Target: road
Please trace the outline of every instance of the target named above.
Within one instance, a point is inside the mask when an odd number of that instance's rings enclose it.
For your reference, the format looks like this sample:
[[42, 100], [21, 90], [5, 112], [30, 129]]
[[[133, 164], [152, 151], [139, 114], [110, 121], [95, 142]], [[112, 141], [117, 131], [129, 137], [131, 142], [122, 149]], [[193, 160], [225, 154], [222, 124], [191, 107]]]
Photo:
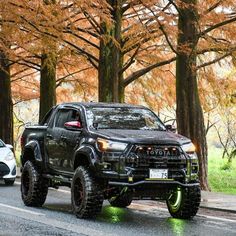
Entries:
[[201, 210], [197, 216], [192, 220], [180, 220], [171, 218], [166, 209], [152, 201], [134, 201], [128, 209], [122, 209], [111, 207], [105, 200], [102, 212], [95, 220], [85, 220], [77, 219], [73, 214], [71, 210], [69, 188], [65, 188], [57, 190], [50, 189], [45, 205], [41, 208], [31, 208], [24, 206], [21, 200], [20, 191], [20, 184], [18, 179], [16, 183], [13, 187], [7, 187], [0, 181], [0, 236], [30, 236], [39, 235], [72, 236], [76, 235], [109, 236], [123, 236], [166, 235], [170, 236], [199, 235], [211, 235], [218, 236], [236, 235], [236, 219], [233, 214], [229, 219], [224, 218], [225, 213], [219, 217], [214, 212]]

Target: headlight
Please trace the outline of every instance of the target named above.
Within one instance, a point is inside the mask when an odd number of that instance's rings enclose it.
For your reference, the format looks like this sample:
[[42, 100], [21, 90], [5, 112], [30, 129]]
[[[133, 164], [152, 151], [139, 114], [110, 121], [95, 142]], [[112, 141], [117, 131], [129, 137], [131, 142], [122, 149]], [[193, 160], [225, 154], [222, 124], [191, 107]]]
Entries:
[[196, 149], [193, 143], [191, 142], [192, 143], [188, 143], [181, 146], [182, 150], [187, 153], [190, 154], [194, 153], [196, 150]]
[[10, 152], [5, 156], [4, 160], [6, 161], [10, 161], [14, 159], [14, 154], [11, 152]]
[[128, 144], [126, 143], [116, 142], [100, 138], [98, 138], [97, 141], [97, 146], [99, 150], [99, 151], [103, 152], [108, 151], [106, 152], [112, 151], [116, 152], [114, 151], [120, 152], [124, 151]]

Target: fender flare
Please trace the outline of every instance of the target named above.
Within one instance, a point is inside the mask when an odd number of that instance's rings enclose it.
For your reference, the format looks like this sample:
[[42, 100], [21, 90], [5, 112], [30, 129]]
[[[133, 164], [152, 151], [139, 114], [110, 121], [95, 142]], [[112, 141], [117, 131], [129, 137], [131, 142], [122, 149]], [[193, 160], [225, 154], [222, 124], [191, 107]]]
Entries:
[[[41, 165], [43, 161], [39, 143], [37, 140], [31, 140], [25, 145], [24, 150], [22, 154], [21, 159], [22, 166], [24, 165], [26, 161], [31, 160], [35, 161], [36, 163]], [[29, 154], [28, 153], [29, 151], [33, 153], [34, 154], [29, 156]]]
[[95, 163], [97, 160], [96, 156], [97, 156], [94, 149], [93, 148], [93, 147], [85, 145], [83, 145], [79, 147], [75, 153], [73, 159], [73, 165], [75, 168], [75, 164], [77, 159], [79, 155], [82, 155], [86, 157], [89, 164], [90, 169], [91, 168], [95, 168]]

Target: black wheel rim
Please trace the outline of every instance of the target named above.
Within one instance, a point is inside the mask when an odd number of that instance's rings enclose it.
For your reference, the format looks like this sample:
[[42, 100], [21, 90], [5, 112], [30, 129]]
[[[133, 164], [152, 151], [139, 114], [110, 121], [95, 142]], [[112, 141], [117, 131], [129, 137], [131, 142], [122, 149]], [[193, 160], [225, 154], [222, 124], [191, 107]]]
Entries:
[[80, 178], [77, 178], [74, 183], [74, 203], [77, 209], [81, 208], [84, 197], [84, 188], [81, 182]]

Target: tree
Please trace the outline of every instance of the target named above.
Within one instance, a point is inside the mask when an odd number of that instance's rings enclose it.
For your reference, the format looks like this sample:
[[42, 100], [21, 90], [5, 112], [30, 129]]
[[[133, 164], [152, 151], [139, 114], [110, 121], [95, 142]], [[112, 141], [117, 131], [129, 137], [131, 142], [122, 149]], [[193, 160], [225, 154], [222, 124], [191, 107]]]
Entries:
[[[207, 174], [207, 149], [203, 113], [199, 96], [198, 83], [198, 72], [232, 55], [236, 48], [228, 39], [234, 40], [234, 35], [232, 31], [233, 24], [236, 20], [234, 7], [231, 10], [232, 1], [205, 1], [185, 0], [175, 1], [169, 0], [161, 15], [157, 15], [156, 10], [157, 0], [145, 5], [156, 18], [156, 22], [159, 26], [165, 37], [168, 46], [176, 56], [176, 94], [177, 112], [176, 110], [178, 132], [192, 139], [196, 146], [200, 165], [200, 181], [203, 189], [208, 189]], [[169, 26], [178, 26], [177, 35], [175, 30], [170, 31]]]
[[[203, 189], [208, 190], [209, 188], [207, 177], [207, 150], [206, 133], [204, 123], [204, 118], [198, 91], [197, 73], [197, 69], [211, 64], [231, 54], [231, 50], [229, 54], [227, 49], [226, 54], [212, 61], [203, 63], [200, 67], [197, 63], [198, 50], [199, 42], [201, 37], [206, 37], [206, 34], [224, 25], [234, 22], [236, 18], [226, 19], [219, 23], [214, 23], [214, 25], [209, 27], [200, 33], [198, 28], [200, 15], [197, 0], [181, 0], [177, 6], [179, 16], [178, 21], [178, 45], [176, 67], [176, 82], [177, 124], [179, 133], [191, 138], [193, 142], [196, 146], [196, 150], [198, 155], [200, 167], [200, 182]], [[224, 51], [226, 45], [220, 45], [218, 49], [214, 49], [208, 46], [208, 50]], [[219, 1], [214, 5], [208, 9], [207, 13], [210, 12], [219, 5], [221, 1]]]
[[[153, 79], [148, 73], [176, 61], [176, 78], [177, 114], [178, 125], [180, 133], [190, 137], [196, 145], [200, 163], [201, 183], [203, 188], [207, 189], [208, 185], [206, 180], [207, 158], [206, 153], [207, 149], [204, 130], [203, 117], [199, 94], [199, 87], [200, 75], [213, 64], [233, 55], [236, 48], [232, 43], [234, 36], [235, 9], [229, 7], [233, 5], [233, 0], [211, 0], [207, 1], [183, 0], [176, 1], [168, 0], [164, 1], [152, 0], [148, 1], [129, 0], [79, 1], [63, 2], [59, 1], [54, 4], [45, 5], [38, 1], [33, 3], [24, 0], [20, 3], [14, 0], [8, 0], [14, 7], [20, 29], [29, 32], [37, 38], [47, 37], [59, 43], [59, 47], [67, 47], [80, 58], [86, 59], [89, 67], [94, 67], [93, 74], [98, 77], [99, 91], [99, 101], [124, 101], [124, 92], [126, 87], [131, 84], [139, 84], [146, 93], [144, 100], [148, 101], [150, 90], [144, 90], [145, 85], [153, 85], [152, 81], [159, 79], [165, 81], [165, 75], [160, 73]], [[84, 66], [77, 71], [83, 71], [88, 66]], [[67, 80], [62, 78], [60, 84]], [[145, 79], [139, 79], [146, 74]]]
[[[0, 33], [0, 92], [0, 137], [4, 142], [8, 143], [13, 144], [13, 109], [11, 89], [10, 72], [10, 65], [8, 51], [10, 44], [8, 40], [9, 38], [7, 34], [11, 32], [12, 31], [8, 31], [8, 29], [5, 24], [1, 24]], [[1, 19], [5, 19], [6, 17], [4, 10], [6, 8], [0, 4], [1, 9], [0, 14]]]
[[[124, 102], [125, 98], [125, 88], [134, 81], [156, 68], [169, 64], [175, 60], [175, 58], [170, 58], [162, 57], [161, 53], [154, 59], [145, 62], [145, 57], [143, 52], [149, 53], [150, 57], [154, 55], [153, 48], [150, 47], [150, 41], [154, 41], [158, 37], [163, 37], [160, 28], [153, 21], [155, 20], [155, 16], [150, 15], [148, 10], [142, 2], [143, 1], [123, 1], [119, 0], [111, 1], [107, 1], [110, 7], [110, 11], [111, 19], [109, 23], [101, 22], [101, 29], [102, 35], [100, 42], [100, 55], [98, 68], [99, 86], [99, 100], [109, 102]], [[160, 7], [155, 11], [159, 12], [164, 9]], [[132, 67], [136, 69], [132, 73]], [[143, 58], [142, 63], [138, 61]]]
[[178, 132], [192, 139], [193, 143], [195, 144], [200, 166], [200, 177], [201, 187], [204, 189], [208, 189], [207, 174], [207, 146], [205, 133], [204, 120], [202, 109], [198, 93], [197, 76], [196, 68], [197, 66], [197, 52], [196, 48], [198, 40], [197, 33], [198, 35], [197, 26], [198, 18], [197, 5], [197, 0], [189, 0], [191, 1], [182, 0], [178, 8], [179, 12], [178, 29], [179, 30], [178, 37], [178, 50], [176, 64], [176, 97], [177, 109], [176, 111]]
[[[50, 4], [45, 6], [40, 4], [37, 10], [25, 0], [20, 4], [14, 3], [16, 15], [19, 15], [19, 9], [21, 10], [20, 21], [25, 30], [41, 37], [50, 37], [54, 40], [59, 41], [61, 45], [66, 45], [76, 52], [79, 57], [83, 56], [98, 72], [99, 96], [99, 101], [124, 101], [124, 94], [125, 88], [131, 83], [152, 70], [175, 61], [175, 57], [169, 57], [168, 53], [160, 54], [154, 58], [157, 51], [159, 47], [150, 47], [150, 42], [154, 41], [157, 37], [163, 38], [164, 36], [159, 27], [155, 22], [155, 16], [152, 16], [147, 12], [143, 3], [137, 0], [133, 1], [123, 1], [119, 0], [111, 1], [106, 0], [97, 2], [90, 2], [79, 4], [79, 0], [67, 5], [61, 3], [53, 4], [54, 8], [52, 9]], [[148, 61], [141, 58], [146, 53], [154, 59]], [[37, 13], [37, 18], [27, 12], [33, 12]], [[157, 13], [162, 11], [162, 5], [156, 11]], [[162, 42], [158, 38], [161, 47]], [[15, 0], [9, 0], [11, 3]]]
[[41, 56], [41, 60], [40, 81], [40, 102], [39, 117], [39, 121], [41, 121], [48, 111], [55, 105], [56, 105], [56, 75], [57, 57], [55, 48], [53, 47], [54, 45], [55, 44], [53, 41], [52, 45], [53, 45], [51, 48], [48, 44], [48, 48], [50, 48], [50, 51], [44, 51]]
[[99, 89], [99, 101], [107, 102], [111, 101], [116, 102], [124, 100], [124, 94], [123, 89], [121, 85], [123, 74], [121, 70], [123, 66], [123, 60], [124, 60], [121, 47], [122, 43], [121, 35], [123, 10], [122, 7], [122, 0], [106, 0], [111, 7], [111, 13], [112, 21], [108, 23], [106, 22], [101, 22], [100, 25], [102, 36], [100, 40], [99, 55], [98, 77]]
[[0, 46], [0, 92], [1, 90], [0, 97], [0, 112], [1, 110], [0, 119], [0, 137], [4, 142], [8, 143], [13, 144], [13, 107], [11, 91], [10, 70], [10, 65], [7, 54], [5, 52], [4, 48]]

